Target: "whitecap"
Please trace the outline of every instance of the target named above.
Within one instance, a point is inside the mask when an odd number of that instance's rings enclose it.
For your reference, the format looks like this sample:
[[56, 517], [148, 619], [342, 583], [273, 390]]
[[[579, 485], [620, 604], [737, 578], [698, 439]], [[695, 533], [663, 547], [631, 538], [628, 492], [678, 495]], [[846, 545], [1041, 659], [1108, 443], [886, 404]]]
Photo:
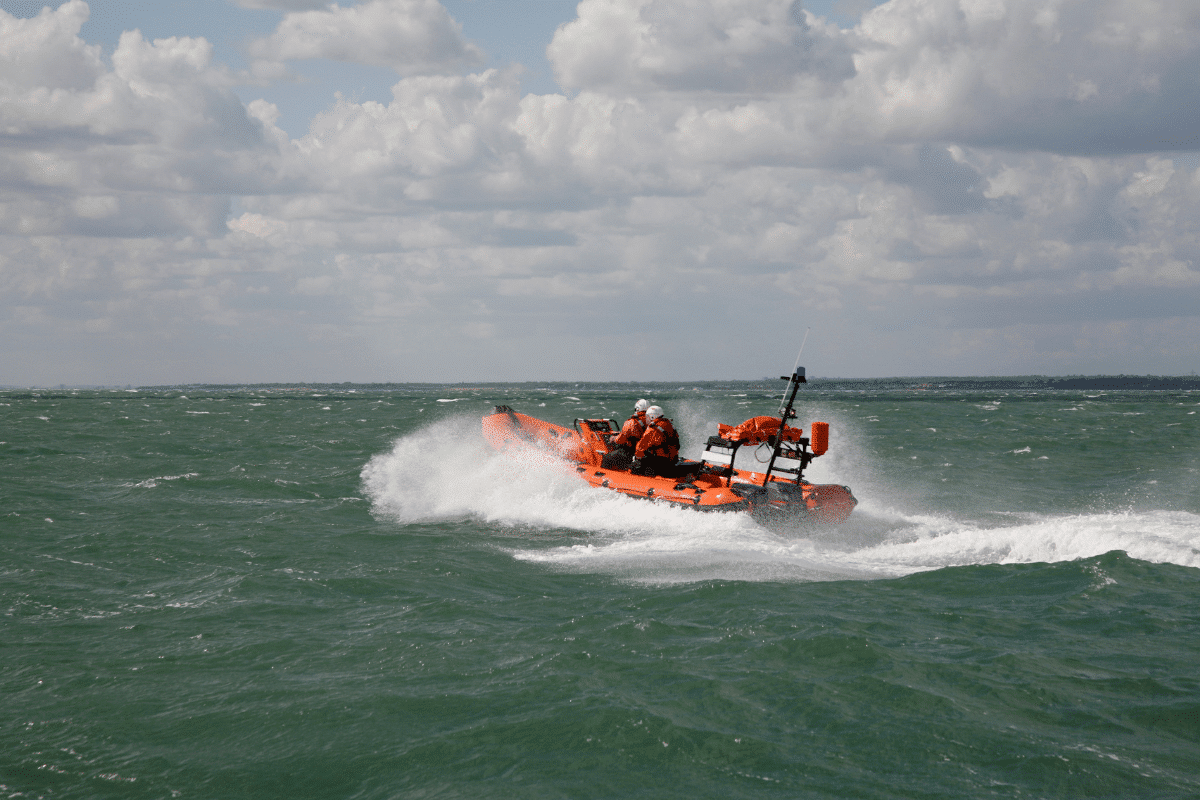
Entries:
[[155, 488], [159, 482], [165, 481], [168, 482], [180, 480], [185, 480], [199, 476], [199, 473], [187, 473], [179, 475], [160, 476], [144, 480], [134, 484], [125, 484], [125, 486], [132, 486], [138, 488]]
[[[848, 480], [861, 490], [859, 506], [846, 523], [830, 528], [768, 530], [745, 514], [705, 513], [641, 500], [590, 487], [577, 478], [571, 466], [548, 453], [502, 454], [490, 449], [479, 434], [477, 416], [446, 419], [398, 439], [390, 451], [373, 457], [362, 469], [363, 490], [375, 515], [403, 525], [454, 519], [478, 519], [495, 532], [491, 544], [517, 560], [553, 570], [610, 576], [616, 580], [656, 584], [683, 583], [711, 580], [804, 581], [893, 578], [941, 568], [973, 565], [1073, 561], [1120, 550], [1140, 560], [1200, 568], [1200, 514], [1162, 511], [1053, 515], [1022, 512], [965, 517], [961, 514], [917, 512], [885, 506], [886, 485], [872, 486], [867, 465], [849, 448], [841, 461], [815, 463], [814, 481], [840, 483], [840, 471], [850, 469], [857, 477]], [[912, 500], [892, 492], [900, 504]], [[979, 521], [1001, 519], [1000, 525]]]

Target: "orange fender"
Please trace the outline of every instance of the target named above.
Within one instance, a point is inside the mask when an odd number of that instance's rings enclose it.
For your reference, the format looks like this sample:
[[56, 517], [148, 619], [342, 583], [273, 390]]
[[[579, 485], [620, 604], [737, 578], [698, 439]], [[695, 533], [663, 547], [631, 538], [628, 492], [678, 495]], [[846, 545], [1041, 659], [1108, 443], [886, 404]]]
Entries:
[[824, 454], [828, 449], [829, 433], [829, 427], [828, 423], [822, 422], [812, 422], [811, 448], [814, 456], [819, 456]]

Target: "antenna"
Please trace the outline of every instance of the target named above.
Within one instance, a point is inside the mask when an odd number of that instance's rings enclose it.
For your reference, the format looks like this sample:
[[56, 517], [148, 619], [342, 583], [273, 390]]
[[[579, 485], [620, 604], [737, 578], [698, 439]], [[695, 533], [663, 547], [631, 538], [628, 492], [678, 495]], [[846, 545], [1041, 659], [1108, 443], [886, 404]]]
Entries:
[[803, 352], [809, 333], [811, 330], [811, 326], [808, 326], [804, 335], [800, 349], [793, 369], [794, 374], [799, 365], [799, 362]]
[[798, 355], [791, 374], [789, 377], [789, 382], [781, 399], [781, 414], [786, 404], [787, 393], [791, 386], [795, 375], [799, 367], [799, 363], [809, 334], [811, 330], [811, 326], [807, 326]]

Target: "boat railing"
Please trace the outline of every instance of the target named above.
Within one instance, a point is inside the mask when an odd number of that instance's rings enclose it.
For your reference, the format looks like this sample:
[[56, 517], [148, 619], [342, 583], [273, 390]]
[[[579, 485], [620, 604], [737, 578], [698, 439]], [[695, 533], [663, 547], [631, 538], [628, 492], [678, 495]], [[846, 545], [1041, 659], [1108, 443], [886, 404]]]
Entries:
[[786, 479], [799, 484], [802, 480], [803, 472], [814, 456], [807, 451], [808, 439], [805, 438], [794, 444], [797, 446], [782, 446], [773, 460], [765, 477], [768, 482], [775, 474], [780, 473], [789, 477]]
[[735, 472], [734, 463], [738, 449], [742, 444], [755, 442], [770, 449], [770, 456], [762, 473], [762, 485], [782, 481], [800, 485], [803, 481], [803, 473], [816, 454], [809, 450], [810, 439], [806, 437], [791, 438], [787, 423], [796, 416], [793, 408], [799, 384], [806, 382], [804, 368], [797, 368], [792, 375], [780, 378], [789, 382], [780, 411], [778, 428], [767, 441], [752, 438], [745, 441], [713, 436], [708, 439], [700, 462], [720, 467], [719, 474], [726, 478], [726, 485], [731, 485]]
[[705, 450], [702, 454], [700, 459], [701, 463], [719, 467], [719, 474], [726, 479], [726, 486], [730, 485], [734, 471], [733, 466], [737, 450], [740, 446], [739, 442], [730, 441], [719, 436], [711, 436], [707, 441]]
[[784, 438], [788, 421], [795, 417], [794, 404], [799, 385], [807, 382], [804, 367], [797, 367], [790, 376], [781, 376], [781, 380], [788, 380], [788, 388], [785, 392], [785, 400], [780, 409], [780, 425], [771, 442], [772, 454], [764, 475], [763, 485], [767, 485], [777, 472], [790, 477], [784, 478], [798, 485], [802, 483], [803, 471], [815, 456], [808, 450], [809, 439], [802, 437], [797, 441], [790, 441]]

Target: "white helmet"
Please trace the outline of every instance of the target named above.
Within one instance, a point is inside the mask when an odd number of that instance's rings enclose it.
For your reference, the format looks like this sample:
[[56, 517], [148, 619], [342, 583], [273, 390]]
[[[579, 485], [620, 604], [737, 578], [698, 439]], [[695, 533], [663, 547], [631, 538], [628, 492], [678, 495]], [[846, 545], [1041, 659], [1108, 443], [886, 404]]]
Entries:
[[649, 402], [644, 399], [639, 399], [634, 406], [634, 413], [645, 412], [649, 407]]
[[663, 416], [663, 410], [657, 406], [650, 406], [646, 412], [647, 420], [654, 420]]

